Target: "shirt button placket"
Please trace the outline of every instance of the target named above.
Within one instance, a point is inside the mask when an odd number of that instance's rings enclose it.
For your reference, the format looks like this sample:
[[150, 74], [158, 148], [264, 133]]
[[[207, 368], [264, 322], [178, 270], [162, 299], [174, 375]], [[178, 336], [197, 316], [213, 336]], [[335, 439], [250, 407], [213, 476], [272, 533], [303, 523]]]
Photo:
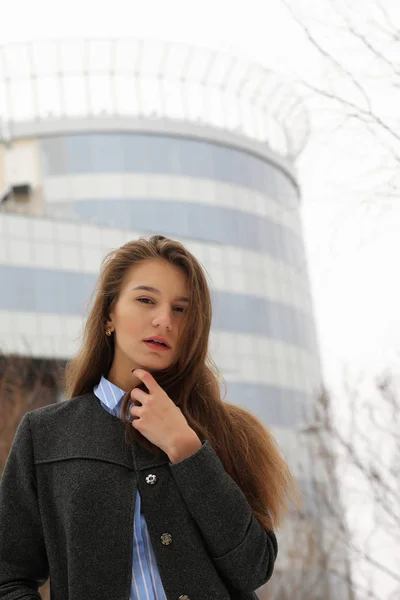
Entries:
[[[161, 536], [161, 543], [168, 546], [168, 545], [172, 544], [172, 535], [169, 533], [163, 533]], [[146, 476], [145, 480], [148, 485], [154, 485], [157, 481], [157, 476], [151, 473]], [[190, 600], [190, 597], [184, 594], [184, 595], [179, 596], [179, 600]]]

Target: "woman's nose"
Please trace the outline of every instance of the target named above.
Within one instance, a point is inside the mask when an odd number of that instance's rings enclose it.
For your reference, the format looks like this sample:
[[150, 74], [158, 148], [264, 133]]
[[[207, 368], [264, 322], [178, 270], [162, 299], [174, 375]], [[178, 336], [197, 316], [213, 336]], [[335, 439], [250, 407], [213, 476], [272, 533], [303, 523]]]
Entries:
[[171, 314], [170, 310], [163, 310], [155, 317], [153, 321], [153, 325], [158, 326], [162, 326], [170, 330], [172, 327], [172, 321]]

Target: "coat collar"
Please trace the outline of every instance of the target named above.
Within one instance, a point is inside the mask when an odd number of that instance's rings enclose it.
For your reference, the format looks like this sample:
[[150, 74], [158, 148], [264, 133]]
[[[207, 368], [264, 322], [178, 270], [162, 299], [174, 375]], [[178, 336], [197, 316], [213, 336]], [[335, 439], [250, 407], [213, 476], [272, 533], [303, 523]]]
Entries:
[[99, 398], [92, 392], [63, 402], [50, 405], [33, 411], [31, 419], [33, 444], [35, 449], [35, 464], [41, 464], [59, 461], [72, 460], [96, 460], [118, 465], [134, 471], [142, 470], [169, 464], [168, 455], [163, 452], [156, 456], [149, 452], [138, 444], [131, 445], [126, 443], [124, 425], [119, 417], [113, 415], [103, 408]]

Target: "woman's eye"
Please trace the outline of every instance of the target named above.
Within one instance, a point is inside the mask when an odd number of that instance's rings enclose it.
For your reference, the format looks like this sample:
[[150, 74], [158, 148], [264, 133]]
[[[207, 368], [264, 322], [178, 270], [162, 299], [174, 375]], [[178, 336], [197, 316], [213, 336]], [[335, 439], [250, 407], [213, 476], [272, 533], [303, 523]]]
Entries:
[[[150, 304], [155, 304], [153, 300], [149, 298], [138, 298], [137, 301], [143, 304], [149, 305]], [[185, 312], [185, 307], [177, 306], [173, 308], [173, 310], [174, 312], [183, 313]]]

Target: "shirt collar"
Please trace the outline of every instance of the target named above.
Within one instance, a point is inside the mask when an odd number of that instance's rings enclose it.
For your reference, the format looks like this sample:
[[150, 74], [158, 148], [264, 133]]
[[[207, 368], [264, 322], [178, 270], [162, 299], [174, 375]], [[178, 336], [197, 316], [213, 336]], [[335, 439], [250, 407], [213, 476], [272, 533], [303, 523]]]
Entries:
[[111, 410], [115, 409], [122, 399], [126, 392], [111, 382], [103, 376], [102, 376], [99, 384], [94, 387], [94, 393], [100, 400], [104, 404]]

